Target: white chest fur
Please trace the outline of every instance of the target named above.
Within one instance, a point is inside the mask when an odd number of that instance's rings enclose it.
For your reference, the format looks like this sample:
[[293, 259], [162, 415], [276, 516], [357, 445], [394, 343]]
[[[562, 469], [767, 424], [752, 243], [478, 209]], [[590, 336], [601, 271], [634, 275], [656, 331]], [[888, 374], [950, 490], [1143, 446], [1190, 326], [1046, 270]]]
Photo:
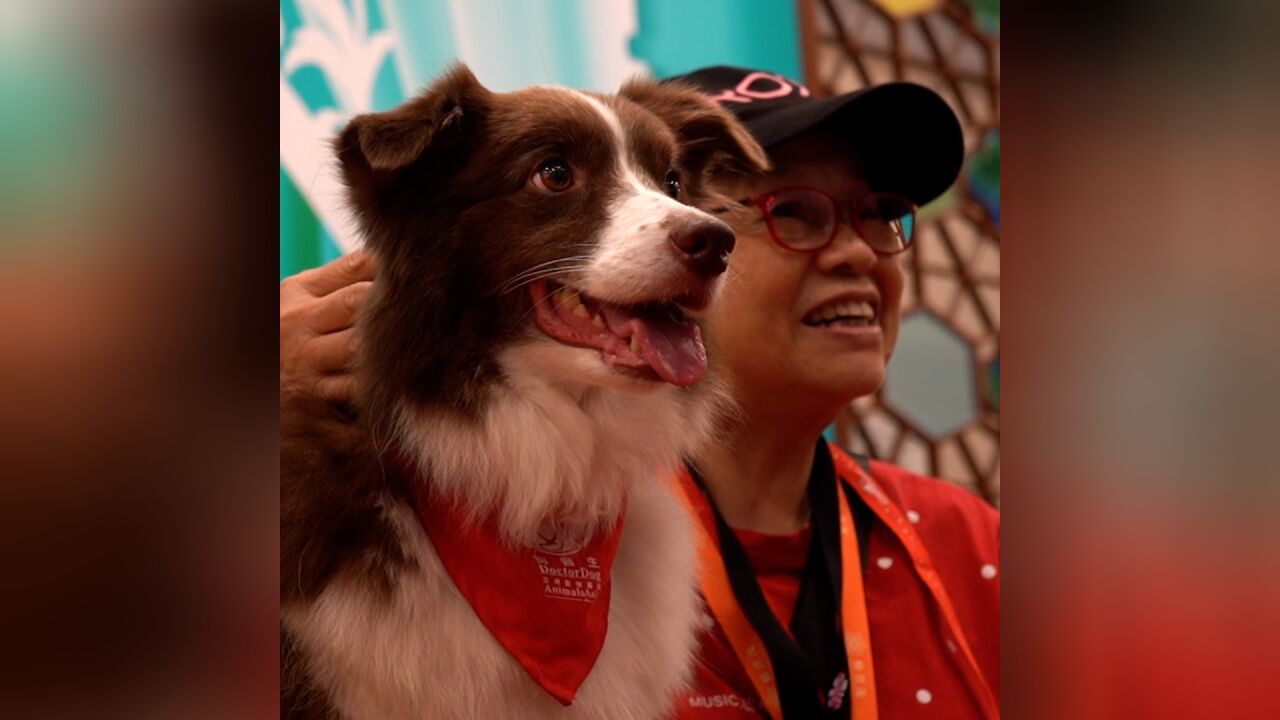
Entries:
[[[389, 499], [386, 514], [416, 566], [397, 577], [389, 598], [340, 574], [310, 606], [285, 609], [282, 619], [304, 653], [311, 680], [328, 693], [332, 704], [349, 720], [422, 720], [426, 718], [526, 718], [648, 720], [667, 716], [680, 690], [690, 681], [697, 640], [705, 622], [697, 590], [691, 520], [662, 478], [707, 438], [725, 396], [707, 379], [691, 392], [665, 386], [641, 394], [603, 388], [584, 393], [565, 390], [600, 365], [597, 352], [544, 341], [519, 345], [502, 357], [508, 379], [479, 423], [461, 423], [450, 417], [405, 413], [398, 441], [422, 458], [424, 471], [441, 489], [462, 495], [473, 508], [488, 509], [512, 536], [535, 538], [540, 524], [552, 516], [610, 517], [625, 508], [623, 531], [613, 566], [608, 632], [597, 662], [567, 709], [538, 687], [488, 632], [450, 579], [412, 509]], [[574, 632], [572, 627], [547, 627], [547, 633]]]
[[[688, 517], [656, 476], [651, 485], [636, 487], [628, 500], [624, 527], [613, 569], [608, 633], [598, 661], [570, 707], [563, 707], [531, 681], [523, 669], [498, 645], [453, 585], [410, 508], [397, 504], [387, 513], [400, 530], [419, 567], [401, 575], [389, 600], [379, 600], [364, 585], [337, 580], [307, 609], [285, 613], [286, 624], [306, 653], [312, 678], [330, 693], [332, 703], [350, 720], [448, 718], [602, 718], [636, 720], [664, 717], [690, 676], [702, 614], [694, 583], [695, 561]], [[547, 632], [573, 632], [573, 628], [548, 627]]]

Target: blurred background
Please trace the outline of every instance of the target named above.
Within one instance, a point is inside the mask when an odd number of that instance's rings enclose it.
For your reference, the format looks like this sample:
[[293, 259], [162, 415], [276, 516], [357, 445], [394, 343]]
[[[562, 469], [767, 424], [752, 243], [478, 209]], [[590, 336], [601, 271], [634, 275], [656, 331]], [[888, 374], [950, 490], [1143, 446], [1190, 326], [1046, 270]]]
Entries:
[[929, 86], [948, 101], [964, 127], [968, 159], [963, 174], [946, 194], [922, 210], [918, 244], [905, 257], [908, 277], [901, 334], [884, 389], [850, 406], [827, 434], [845, 447], [959, 484], [999, 503], [1000, 363], [1000, 147], [999, 0], [521, 0], [280, 0], [280, 277], [329, 261], [360, 242], [341, 204], [341, 186], [330, 162], [328, 140], [355, 113], [389, 109], [418, 91], [453, 61], [465, 61], [487, 87], [503, 91], [543, 82], [613, 93], [625, 79], [638, 74], [666, 77], [717, 63], [751, 67], [802, 80], [818, 97], [848, 92], [869, 84], [905, 80]]
[[[930, 449], [966, 433], [999, 408], [1001, 459], [965, 476], [948, 469], [957, 452], [938, 450], [939, 474], [954, 480], [1016, 478], [1002, 490], [1002, 701], [1005, 717], [1047, 719], [1272, 718], [1280, 644], [1280, 423], [1280, 335], [1274, 193], [1280, 185], [1280, 4], [1270, 0], [1037, 2], [1003, 8], [1005, 75], [969, 37], [998, 35], [986, 6], [826, 2], [443, 2], [364, 5], [365, 27], [388, 38], [370, 44], [345, 0], [314, 12], [252, 0], [0, 0], [0, 562], [8, 591], [0, 595], [0, 718], [179, 718], [276, 717], [278, 653], [278, 280], [340, 252], [341, 226], [322, 215], [318, 169], [291, 168], [284, 145], [315, 140], [287, 122], [288, 107], [306, 117], [390, 105], [457, 54], [492, 84], [559, 81], [610, 91], [635, 65], [661, 76], [720, 61], [757, 66], [833, 91], [900, 72], [943, 93], [969, 129], [970, 157], [949, 209], [934, 216], [962, 257], [953, 262], [936, 226], [922, 241], [922, 280], [931, 338], [977, 375], [997, 356], [1014, 391], [1002, 405], [998, 384], [974, 382], [927, 418], [891, 387], [872, 409], [854, 408], [832, 432], [890, 455], [899, 423], [872, 420], [881, 402], [921, 429]], [[300, 28], [315, 26], [334, 48], [391, 45], [368, 81], [307, 89], [334, 70], [284, 68]], [[970, 298], [957, 268], [965, 262], [979, 297], [991, 294], [991, 275], [963, 247], [995, 249], [1004, 224], [1018, 240], [999, 260], [1001, 299], [984, 305], [1001, 337], [966, 322], [968, 300], [929, 297], [930, 285]], [[997, 169], [991, 123], [1011, 149], [1000, 185], [980, 186], [983, 168]], [[926, 24], [961, 89], [951, 88], [920, 25]], [[609, 44], [599, 60], [577, 60], [584, 38]], [[441, 35], [438, 43], [400, 38], [394, 27]], [[1003, 107], [981, 104], [989, 80], [997, 81]], [[1001, 186], [1009, 212], [985, 206]], [[274, 53], [280, 81], [265, 74]]]

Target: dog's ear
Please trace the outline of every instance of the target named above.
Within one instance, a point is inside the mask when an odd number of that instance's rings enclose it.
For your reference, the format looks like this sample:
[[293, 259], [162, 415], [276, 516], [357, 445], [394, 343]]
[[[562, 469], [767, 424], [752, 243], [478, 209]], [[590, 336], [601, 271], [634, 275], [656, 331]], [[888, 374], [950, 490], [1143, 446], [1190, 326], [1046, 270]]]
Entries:
[[676, 82], [658, 83], [648, 79], [636, 78], [624, 84], [619, 94], [658, 116], [673, 130], [681, 147], [682, 161], [689, 171], [700, 174], [725, 169], [752, 174], [764, 173], [771, 167], [766, 153], [736, 118], [693, 86]]
[[418, 96], [389, 111], [355, 116], [334, 141], [334, 148], [349, 184], [355, 184], [372, 175], [393, 172], [413, 164], [432, 146], [443, 142], [466, 122], [469, 116], [480, 112], [489, 93], [465, 65], [458, 64]]

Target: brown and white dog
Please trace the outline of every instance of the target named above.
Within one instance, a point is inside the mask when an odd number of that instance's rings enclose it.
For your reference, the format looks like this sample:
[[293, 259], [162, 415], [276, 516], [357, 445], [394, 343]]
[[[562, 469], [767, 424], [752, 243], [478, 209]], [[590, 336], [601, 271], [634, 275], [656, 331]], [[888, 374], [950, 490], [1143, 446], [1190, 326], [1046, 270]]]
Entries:
[[[285, 717], [400, 718], [662, 718], [688, 679], [702, 616], [695, 587], [695, 558], [687, 519], [662, 477], [708, 435], [721, 403], [713, 382], [700, 383], [707, 361], [694, 319], [713, 297], [734, 241], [728, 226], [692, 206], [706, 202], [705, 180], [713, 170], [763, 171], [768, 163], [762, 150], [730, 115], [690, 88], [633, 80], [614, 97], [543, 86], [500, 95], [483, 88], [465, 67], [456, 67], [418, 97], [389, 112], [356, 117], [334, 143], [356, 214], [379, 268], [373, 296], [360, 321], [363, 398], [358, 416], [305, 399], [287, 404], [282, 421], [281, 569], [282, 713]], [[469, 532], [489, 532], [499, 553], [556, 563], [558, 537], [616, 536], [616, 556], [604, 566], [606, 593], [524, 586], [512, 576], [507, 607], [607, 606], [607, 631], [586, 677], [567, 697], [553, 697], [478, 615], [440, 549], [453, 541], [422, 507], [460, 516]], [[535, 618], [532, 645], [571, 638], [581, 627]], [[470, 567], [468, 579], [492, 585], [501, 568]], [[464, 548], [453, 566], [482, 561]]]

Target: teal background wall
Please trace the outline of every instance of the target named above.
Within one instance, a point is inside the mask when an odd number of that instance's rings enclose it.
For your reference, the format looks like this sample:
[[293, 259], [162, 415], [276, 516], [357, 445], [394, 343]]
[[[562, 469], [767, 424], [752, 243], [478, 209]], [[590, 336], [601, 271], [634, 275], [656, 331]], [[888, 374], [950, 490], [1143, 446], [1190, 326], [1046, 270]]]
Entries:
[[608, 92], [635, 74], [663, 77], [714, 64], [751, 66], [799, 78], [802, 66], [795, 3], [791, 0], [404, 0], [280, 0], [281, 82], [280, 269], [281, 278], [336, 257], [360, 242], [341, 204], [341, 190], [329, 159], [327, 140], [352, 114], [388, 109], [419, 90], [453, 61], [465, 61], [487, 86], [500, 92], [542, 82]]
[[631, 52], [649, 64], [655, 76], [666, 77], [710, 65], [735, 65], [771, 71], [801, 80], [802, 64], [795, 2], [791, 0], [704, 0], [696, 2], [673, 0], [637, 0], [641, 30], [630, 43]]

